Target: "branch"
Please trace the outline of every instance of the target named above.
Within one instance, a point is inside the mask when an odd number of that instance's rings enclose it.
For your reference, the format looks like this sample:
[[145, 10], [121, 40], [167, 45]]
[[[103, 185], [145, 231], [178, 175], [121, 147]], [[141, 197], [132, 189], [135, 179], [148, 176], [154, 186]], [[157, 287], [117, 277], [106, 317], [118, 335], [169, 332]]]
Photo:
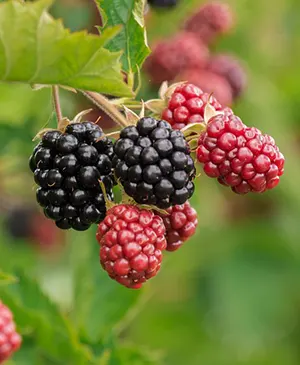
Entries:
[[122, 127], [124, 127], [128, 126], [128, 123], [125, 117], [119, 111], [114, 105], [112, 105], [108, 99], [102, 95], [98, 93], [89, 91], [80, 91], [89, 99], [100, 109], [106, 113], [109, 116], [118, 124]]
[[52, 88], [52, 93], [53, 103], [56, 113], [58, 121], [58, 124], [63, 117], [62, 116], [62, 115], [60, 103], [59, 94], [59, 87], [57, 85], [53, 85]]

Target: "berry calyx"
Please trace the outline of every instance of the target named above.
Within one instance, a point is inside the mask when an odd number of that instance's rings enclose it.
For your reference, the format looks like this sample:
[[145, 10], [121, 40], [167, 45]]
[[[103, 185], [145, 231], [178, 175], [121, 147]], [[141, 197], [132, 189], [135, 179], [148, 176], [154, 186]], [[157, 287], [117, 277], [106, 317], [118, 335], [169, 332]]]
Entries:
[[104, 197], [98, 180], [102, 180], [109, 198], [113, 200], [112, 189], [115, 182], [112, 169], [113, 147], [112, 141], [105, 137], [101, 128], [96, 124], [89, 122], [69, 123], [63, 132], [58, 130], [48, 131], [43, 135], [42, 140], [34, 150], [30, 160], [30, 167], [34, 175], [35, 182], [39, 187], [36, 192], [37, 203], [44, 208], [45, 216], [53, 220], [60, 229], [67, 229], [71, 228], [81, 231], [88, 229], [92, 223], [98, 223], [104, 219], [106, 210]]
[[13, 315], [8, 307], [3, 304], [0, 299], [0, 362], [1, 364], [5, 361], [9, 359], [15, 351], [16, 352], [20, 347], [22, 340], [21, 336], [16, 332], [16, 327], [13, 319]]
[[217, 115], [209, 120], [206, 131], [201, 134], [198, 141], [197, 156], [199, 162], [203, 164], [203, 168], [206, 175], [213, 178], [217, 178], [220, 184], [231, 187], [234, 192], [240, 194], [245, 194], [251, 192], [257, 192], [261, 193], [271, 189], [278, 185], [280, 178], [284, 171], [284, 157], [275, 143], [274, 139], [255, 128], [249, 128], [243, 124], [239, 117], [232, 115]]
[[140, 209], [136, 206], [132, 205], [121, 204], [109, 209], [103, 222], [99, 224], [96, 237], [100, 245], [100, 263], [109, 276], [121, 284], [129, 288], [136, 289], [141, 288], [144, 282], [155, 276], [160, 269], [162, 258], [162, 252], [167, 246], [165, 235], [165, 228], [161, 217], [149, 210]]
[[175, 251], [179, 249], [183, 244], [187, 240], [194, 235], [198, 224], [197, 213], [195, 209], [191, 206], [189, 202], [185, 202], [187, 203], [180, 205], [176, 205], [167, 209], [167, 214], [159, 214], [162, 218], [166, 229], [167, 251]]
[[149, 117], [144, 117], [139, 120], [136, 126], [129, 126], [123, 129], [120, 134], [120, 138], [116, 141], [114, 148], [115, 156], [113, 160], [113, 164], [115, 168], [115, 174], [124, 188], [125, 192], [138, 203], [152, 205], [164, 209], [177, 204], [183, 204], [193, 195], [194, 189], [193, 180], [195, 176], [195, 168], [188, 144], [181, 131], [173, 131], [169, 123]]

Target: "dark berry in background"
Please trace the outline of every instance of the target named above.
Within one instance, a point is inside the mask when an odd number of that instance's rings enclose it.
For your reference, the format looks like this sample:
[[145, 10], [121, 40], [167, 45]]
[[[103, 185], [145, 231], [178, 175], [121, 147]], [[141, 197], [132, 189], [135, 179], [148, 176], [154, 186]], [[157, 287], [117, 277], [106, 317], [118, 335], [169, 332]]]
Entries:
[[206, 69], [193, 68], [195, 69], [189, 69], [181, 73], [177, 78], [178, 81], [186, 81], [192, 83], [197, 86], [205, 92], [212, 95], [224, 106], [231, 106], [233, 101], [233, 93], [231, 85], [226, 77]]
[[208, 64], [208, 70], [225, 78], [228, 82], [231, 88], [233, 97], [235, 99], [241, 96], [245, 90], [247, 85], [247, 76], [245, 71], [239, 60], [235, 57], [228, 54], [217, 54], [211, 58]]
[[106, 210], [105, 203], [99, 181], [103, 181], [109, 198], [112, 199], [112, 188], [114, 184], [112, 169], [113, 146], [111, 141], [103, 136], [102, 129], [96, 124], [89, 122], [82, 123], [72, 123], [68, 125], [64, 133], [57, 131], [50, 131], [45, 134], [30, 159], [30, 167], [34, 174], [35, 183], [40, 186], [36, 192], [36, 197], [39, 204], [44, 208], [44, 212], [47, 217], [55, 221], [57, 226], [62, 229], [86, 230], [94, 223], [98, 223], [104, 219]]
[[172, 7], [178, 4], [178, 0], [148, 0], [148, 3], [154, 7], [159, 7], [163, 8]]
[[162, 208], [167, 208], [176, 204], [182, 204], [190, 198], [194, 191], [193, 179], [195, 175], [195, 168], [193, 160], [190, 155], [189, 147], [181, 131], [174, 131], [166, 121], [159, 121], [151, 117], [147, 117], [139, 120], [136, 127], [132, 126], [126, 127], [121, 131], [120, 138], [114, 145], [115, 156], [113, 161], [116, 176], [120, 181], [128, 195], [134, 198], [137, 203], [153, 205]]
[[214, 42], [219, 35], [228, 33], [234, 25], [234, 16], [230, 7], [228, 4], [221, 2], [213, 1], [205, 4], [187, 20], [184, 28], [188, 31], [192, 32], [200, 38], [204, 42], [207, 44]]
[[209, 51], [206, 45], [195, 35], [189, 32], [180, 32], [173, 37], [159, 42], [154, 46], [151, 54], [146, 60], [144, 68], [148, 75], [151, 84], [158, 86], [164, 81], [172, 81], [181, 72], [187, 69], [198, 67], [205, 67], [208, 61], [209, 55]]

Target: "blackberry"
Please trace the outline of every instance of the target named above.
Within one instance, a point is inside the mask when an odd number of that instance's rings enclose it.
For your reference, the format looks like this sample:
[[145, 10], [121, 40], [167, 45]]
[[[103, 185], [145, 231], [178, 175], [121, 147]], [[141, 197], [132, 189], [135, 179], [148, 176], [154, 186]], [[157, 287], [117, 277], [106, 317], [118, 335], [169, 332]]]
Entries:
[[159, 42], [153, 46], [153, 50], [151, 54], [146, 60], [144, 68], [149, 77], [151, 84], [158, 86], [163, 82], [173, 80], [177, 77], [179, 73], [187, 69], [199, 67], [206, 67], [209, 57], [209, 51], [206, 45], [196, 36], [192, 33], [183, 31], [171, 38]]
[[193, 236], [196, 230], [198, 223], [196, 210], [192, 208], [192, 207], [188, 201], [184, 204], [180, 205], [176, 205], [167, 209], [167, 214], [163, 214], [159, 213], [163, 220], [166, 229], [167, 251], [175, 251], [179, 249], [183, 244], [186, 241]]
[[172, 7], [178, 4], [178, 0], [148, 0], [148, 3], [154, 7], [162, 7], [160, 8]]
[[0, 299], [0, 363], [2, 364], [11, 357], [13, 353], [17, 351], [20, 347], [22, 342], [22, 338], [16, 331], [16, 327], [15, 323], [13, 319], [13, 315], [9, 308], [3, 304]]
[[281, 176], [284, 172], [284, 157], [272, 137], [262, 133], [258, 129], [245, 126], [241, 120], [236, 115], [217, 115], [209, 120], [206, 131], [201, 134], [198, 141], [197, 156], [199, 162], [203, 164], [203, 169], [206, 175], [213, 178], [217, 178], [220, 184], [231, 187], [234, 192], [238, 194], [246, 194], [250, 192], [256, 192], [261, 193], [274, 188], [278, 185]]
[[189, 69], [184, 71], [178, 75], [177, 79], [180, 81], [184, 80], [185, 81], [191, 82], [202, 90], [206, 93], [211, 94], [215, 97], [220, 104], [224, 106], [231, 106], [233, 101], [233, 94], [231, 86], [228, 80], [225, 76], [221, 75], [209, 70], [205, 69], [193, 68], [195, 69]]
[[182, 204], [190, 198], [194, 191], [193, 179], [195, 176], [195, 168], [193, 160], [190, 155], [189, 147], [181, 131], [172, 130], [171, 126], [166, 121], [160, 121], [150, 117], [146, 117], [139, 120], [136, 127], [132, 126], [126, 127], [121, 131], [120, 138], [114, 145], [115, 156], [113, 160], [116, 176], [120, 181], [123, 186], [126, 193], [133, 198], [137, 203], [154, 205], [164, 209], [177, 204]]
[[72, 228], [80, 231], [88, 229], [92, 223], [98, 223], [104, 219], [106, 213], [105, 202], [99, 183], [101, 179], [106, 188], [109, 199], [113, 199], [112, 188], [115, 184], [112, 169], [113, 146], [112, 141], [104, 137], [100, 127], [90, 122], [72, 123], [67, 126], [64, 133], [57, 130], [46, 132], [41, 141], [34, 150], [29, 163], [30, 168], [34, 175], [34, 180], [39, 186], [36, 192], [36, 198], [39, 205], [43, 207], [45, 216], [53, 220], [60, 229]]
[[100, 263], [110, 277], [126, 287], [134, 289], [139, 289], [148, 280], [156, 275], [160, 269], [162, 260], [162, 253], [166, 248], [167, 244], [165, 236], [165, 228], [162, 218], [150, 210], [144, 210], [132, 205], [121, 204], [113, 207], [107, 213], [107, 215], [103, 222], [99, 224], [96, 237], [101, 247], [100, 252]]
[[173, 129], [181, 129], [191, 123], [199, 123], [204, 122], [204, 114], [205, 108], [208, 102], [214, 107], [216, 111], [225, 111], [222, 106], [216, 98], [208, 93], [204, 93], [199, 87], [193, 84], [188, 83], [177, 86], [167, 102], [167, 106], [162, 112], [162, 118], [170, 123]]
[[207, 44], [214, 42], [219, 35], [228, 33], [233, 27], [235, 22], [234, 15], [229, 5], [225, 3], [214, 1], [203, 4], [199, 10], [188, 19], [184, 27], [187, 31], [195, 33], [199, 37]]
[[242, 95], [246, 88], [247, 84], [247, 77], [246, 72], [243, 67], [239, 60], [235, 57], [225, 53], [223, 54], [218, 54], [212, 57], [208, 65], [208, 70], [209, 70], [223, 77], [227, 80], [230, 85], [232, 90], [233, 98], [236, 99]]

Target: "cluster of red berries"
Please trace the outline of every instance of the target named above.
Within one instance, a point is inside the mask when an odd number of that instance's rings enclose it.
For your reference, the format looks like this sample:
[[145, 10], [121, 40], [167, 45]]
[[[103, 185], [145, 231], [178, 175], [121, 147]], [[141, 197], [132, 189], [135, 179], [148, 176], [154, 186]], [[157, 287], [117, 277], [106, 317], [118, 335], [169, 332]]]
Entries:
[[[203, 166], [204, 171], [207, 176], [218, 179], [218, 183], [230, 187], [235, 193], [244, 194], [251, 192], [257, 192], [261, 193], [276, 187], [284, 170], [284, 158], [272, 137], [261, 132], [256, 128], [248, 128], [233, 112], [230, 108], [224, 107], [213, 97], [204, 92], [193, 84], [182, 84], [177, 86], [167, 101], [167, 106], [162, 112], [162, 117], [166, 120], [176, 129], [181, 129], [189, 125], [201, 123], [205, 130], [193, 139], [197, 139], [197, 159]], [[205, 121], [205, 112], [209, 104], [214, 113]]]
[[150, 82], [154, 85], [159, 85], [164, 81], [186, 81], [191, 82], [210, 94], [211, 92], [223, 105], [230, 105], [244, 92], [246, 85], [246, 74], [242, 66], [237, 58], [229, 54], [222, 54], [210, 55], [209, 47], [217, 38], [220, 35], [228, 33], [232, 28], [234, 24], [234, 18], [231, 10], [227, 4], [216, 2], [211, 2], [204, 5], [194, 14], [188, 19], [184, 25], [184, 29], [170, 39], [159, 41], [154, 47], [152, 53], [145, 63], [145, 70], [149, 76]]
[[100, 261], [102, 266], [107, 272], [110, 277], [128, 288], [137, 289], [141, 287], [144, 282], [155, 276], [160, 269], [164, 250], [172, 251], [176, 250], [189, 238], [194, 234], [197, 226], [197, 212], [191, 207], [189, 201], [182, 205], [176, 205], [168, 209], [166, 214], [158, 213], [154, 211], [139, 208], [138, 206], [126, 204], [116, 205], [108, 211], [106, 217], [103, 222], [99, 224], [96, 237], [100, 245]]
[[15, 324], [13, 320], [13, 316], [9, 308], [3, 304], [0, 299], [0, 364], [4, 363], [7, 360], [11, 357], [14, 352], [18, 350], [21, 344], [22, 340], [20, 335], [16, 332], [16, 328]]

